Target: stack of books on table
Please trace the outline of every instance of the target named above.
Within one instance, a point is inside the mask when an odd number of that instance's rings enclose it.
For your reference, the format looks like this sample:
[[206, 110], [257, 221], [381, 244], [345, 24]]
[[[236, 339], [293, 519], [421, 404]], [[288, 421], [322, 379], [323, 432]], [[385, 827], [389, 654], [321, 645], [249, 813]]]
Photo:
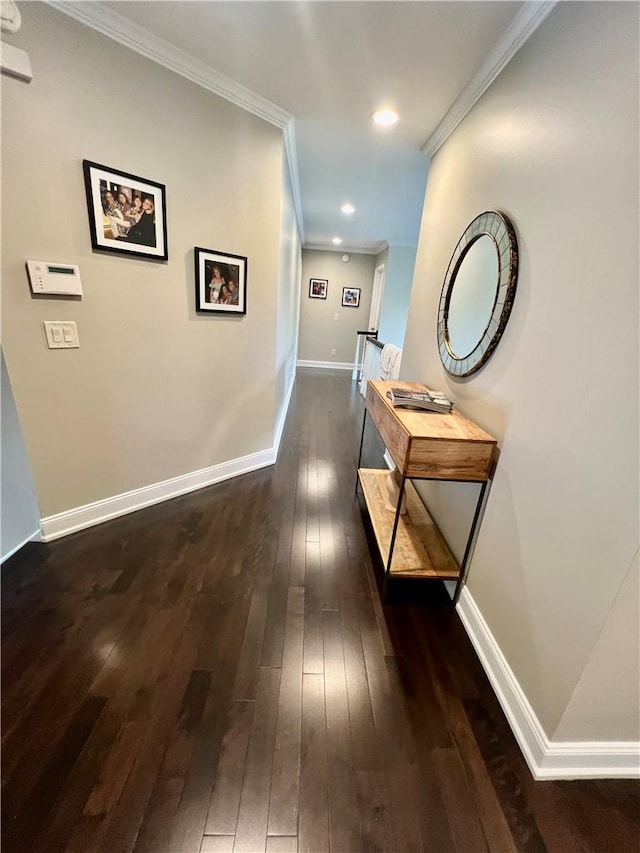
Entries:
[[449, 413], [452, 408], [452, 403], [444, 393], [430, 390], [425, 385], [418, 389], [413, 389], [401, 387], [393, 387], [388, 391], [388, 395], [394, 407], [417, 409], [430, 412], [443, 413]]

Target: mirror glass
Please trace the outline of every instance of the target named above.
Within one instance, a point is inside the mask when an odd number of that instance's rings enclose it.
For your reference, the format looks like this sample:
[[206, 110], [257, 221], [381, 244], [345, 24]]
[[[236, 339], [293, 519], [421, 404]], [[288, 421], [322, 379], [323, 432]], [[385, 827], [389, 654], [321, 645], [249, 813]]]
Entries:
[[448, 320], [449, 339], [453, 353], [460, 358], [468, 356], [478, 345], [487, 327], [492, 314], [497, 291], [499, 272], [498, 256], [495, 244], [490, 236], [484, 234], [473, 243], [462, 258], [457, 274], [449, 305]]
[[515, 295], [518, 266], [518, 254], [516, 236], [512, 225], [505, 215], [497, 211], [486, 211], [475, 218], [465, 230], [454, 250], [446, 273], [439, 304], [437, 330], [440, 358], [445, 368], [450, 374], [460, 377], [469, 376], [481, 368], [488, 360], [497, 346], [508, 320]]

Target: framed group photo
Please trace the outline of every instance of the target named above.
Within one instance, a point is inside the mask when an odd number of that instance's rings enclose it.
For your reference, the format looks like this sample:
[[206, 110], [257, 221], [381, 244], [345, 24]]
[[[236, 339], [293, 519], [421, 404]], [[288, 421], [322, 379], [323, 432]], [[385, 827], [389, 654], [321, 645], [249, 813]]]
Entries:
[[328, 280], [315, 278], [310, 278], [309, 295], [310, 298], [325, 299], [327, 298]]
[[168, 261], [167, 234], [166, 197], [165, 186], [154, 181], [89, 161], [84, 159], [83, 165], [88, 214], [92, 247], [96, 250]]
[[342, 291], [342, 306], [347, 307], [359, 307], [361, 290], [360, 288], [352, 288], [344, 287]]
[[240, 315], [246, 314], [247, 298], [247, 257], [196, 247], [194, 251], [195, 263], [195, 301], [196, 311], [200, 313], [231, 314]]

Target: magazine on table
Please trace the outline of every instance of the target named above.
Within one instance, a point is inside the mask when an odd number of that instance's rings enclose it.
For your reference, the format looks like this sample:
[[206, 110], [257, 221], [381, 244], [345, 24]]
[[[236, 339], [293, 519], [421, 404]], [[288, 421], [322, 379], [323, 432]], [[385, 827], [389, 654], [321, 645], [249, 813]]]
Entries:
[[449, 413], [452, 408], [452, 404], [448, 397], [442, 392], [438, 391], [434, 391], [424, 386], [417, 388], [395, 387], [393, 385], [387, 393], [394, 407], [409, 408], [439, 413]]

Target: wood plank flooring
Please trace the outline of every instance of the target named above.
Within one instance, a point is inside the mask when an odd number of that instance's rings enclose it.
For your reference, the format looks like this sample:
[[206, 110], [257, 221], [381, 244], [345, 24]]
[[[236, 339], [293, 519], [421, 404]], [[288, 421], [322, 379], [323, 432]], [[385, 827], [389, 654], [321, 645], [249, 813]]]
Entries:
[[[630, 781], [534, 783], [496, 699], [439, 580], [396, 589], [391, 605], [382, 607], [359, 501], [353, 494], [363, 406], [347, 372], [299, 370], [277, 465], [132, 514], [47, 545], [29, 545], [3, 565], [2, 744], [2, 853], [249, 853], [409, 851], [475, 853], [606, 851], [637, 853], [640, 848], [638, 784]], [[381, 444], [371, 429], [365, 439], [363, 464], [382, 467]]]

